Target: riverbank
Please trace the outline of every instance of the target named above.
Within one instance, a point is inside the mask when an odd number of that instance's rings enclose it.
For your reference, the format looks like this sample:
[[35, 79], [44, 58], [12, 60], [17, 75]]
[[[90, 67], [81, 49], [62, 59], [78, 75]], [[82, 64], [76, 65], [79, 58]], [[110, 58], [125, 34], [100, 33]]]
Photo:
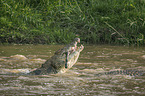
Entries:
[[145, 2], [142, 0], [95, 0], [77, 0], [64, 1], [60, 0], [56, 1], [50, 0], [37, 0], [32, 1], [16, 0], [6, 0], [8, 1], [1, 0], [0, 23], [0, 43], [4, 43], [29, 44], [65, 44], [69, 42], [76, 37], [80, 37], [83, 43], [91, 44], [95, 44], [102, 43], [109, 44], [138, 45], [136, 46], [144, 45], [145, 41], [144, 37], [145, 35], [145, 6]]

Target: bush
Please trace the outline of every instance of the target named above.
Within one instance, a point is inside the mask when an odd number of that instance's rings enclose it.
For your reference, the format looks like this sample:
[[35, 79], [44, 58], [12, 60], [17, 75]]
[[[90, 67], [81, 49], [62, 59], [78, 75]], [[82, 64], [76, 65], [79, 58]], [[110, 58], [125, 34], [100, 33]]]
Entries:
[[93, 44], [103, 43], [112, 44], [119, 44], [140, 45], [144, 45], [145, 41], [144, 37], [145, 35], [145, 8], [145, 4], [144, 0], [1, 0], [0, 3], [1, 7], [0, 16], [0, 39], [1, 43], [27, 43], [31, 44], [35, 43], [44, 44], [58, 44], [56, 43], [63, 44], [69, 42], [76, 37], [80, 37], [84, 43]]

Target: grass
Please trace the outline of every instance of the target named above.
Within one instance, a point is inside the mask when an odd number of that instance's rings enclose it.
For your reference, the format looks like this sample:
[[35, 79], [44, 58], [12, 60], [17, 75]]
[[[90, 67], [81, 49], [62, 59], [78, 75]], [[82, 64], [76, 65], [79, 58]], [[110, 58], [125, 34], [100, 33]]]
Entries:
[[82, 42], [89, 44], [95, 44], [102, 43], [109, 44], [138, 45], [136, 46], [144, 45], [145, 41], [144, 37], [145, 35], [145, 0], [0, 0], [0, 39], [0, 43], [35, 44], [64, 44], [69, 42], [76, 37], [80, 37]]

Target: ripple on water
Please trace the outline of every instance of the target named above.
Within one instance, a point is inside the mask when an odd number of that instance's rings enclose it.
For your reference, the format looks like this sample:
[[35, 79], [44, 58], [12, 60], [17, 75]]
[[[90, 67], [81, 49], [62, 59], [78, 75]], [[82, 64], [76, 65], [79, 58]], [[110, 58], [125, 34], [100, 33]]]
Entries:
[[23, 55], [14, 55], [9, 57], [11, 58], [9, 59], [20, 60], [26, 60], [27, 58]]
[[31, 69], [27, 68], [28, 69], [1, 69], [0, 72], [2, 74], [6, 74], [19, 73], [25, 73], [25, 74], [29, 73]]
[[144, 55], [140, 57], [144, 58], [142, 59], [145, 59], [145, 55]]
[[77, 62], [76, 66], [90, 66], [88, 67], [92, 66], [96, 66], [101, 63], [96, 63], [88, 62], [82, 63], [84, 62]]

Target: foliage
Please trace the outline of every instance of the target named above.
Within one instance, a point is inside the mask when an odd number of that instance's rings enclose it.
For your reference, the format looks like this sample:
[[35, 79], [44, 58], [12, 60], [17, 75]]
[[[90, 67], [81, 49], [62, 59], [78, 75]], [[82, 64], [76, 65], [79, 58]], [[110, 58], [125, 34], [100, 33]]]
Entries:
[[144, 37], [145, 35], [145, 0], [0, 0], [0, 28], [0, 43], [23, 43], [32, 44], [36, 43], [45, 44], [54, 44], [58, 43], [60, 44], [67, 43], [76, 37], [80, 37], [83, 42], [90, 44], [104, 43], [111, 44], [117, 44], [140, 45], [144, 45], [145, 41]]

